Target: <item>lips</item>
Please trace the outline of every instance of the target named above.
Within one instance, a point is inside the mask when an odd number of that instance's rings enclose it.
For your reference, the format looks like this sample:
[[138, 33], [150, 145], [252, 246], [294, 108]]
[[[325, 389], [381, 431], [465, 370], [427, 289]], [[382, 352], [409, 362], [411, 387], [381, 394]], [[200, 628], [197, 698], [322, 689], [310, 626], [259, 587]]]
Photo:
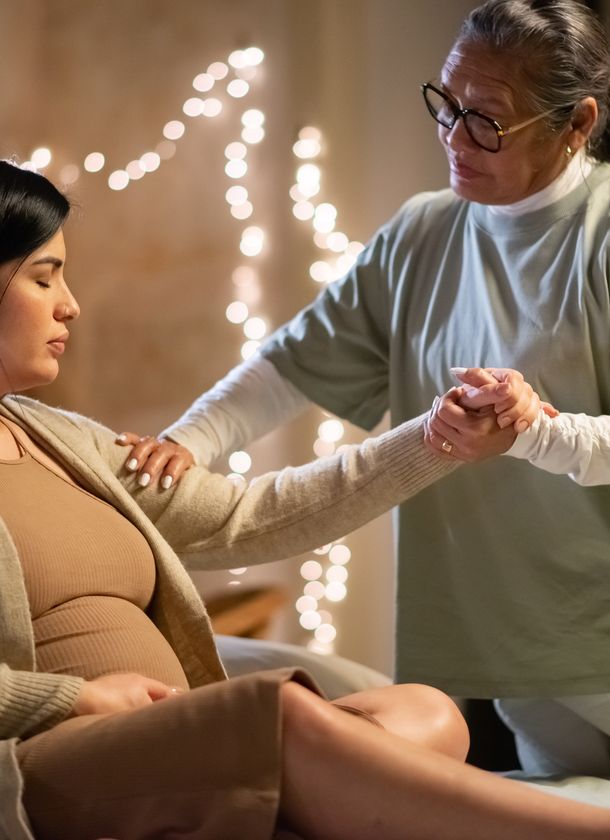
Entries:
[[454, 160], [449, 162], [451, 171], [457, 176], [464, 179], [474, 178], [481, 175], [481, 173], [460, 161]]
[[46, 343], [55, 353], [60, 355], [64, 353], [67, 340], [68, 340], [69, 335], [67, 333]]

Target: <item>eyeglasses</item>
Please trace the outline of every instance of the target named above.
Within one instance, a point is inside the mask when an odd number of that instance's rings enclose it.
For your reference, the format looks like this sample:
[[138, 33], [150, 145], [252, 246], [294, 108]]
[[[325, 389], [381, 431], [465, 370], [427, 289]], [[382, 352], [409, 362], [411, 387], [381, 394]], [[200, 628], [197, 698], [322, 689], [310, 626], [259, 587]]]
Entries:
[[420, 86], [428, 111], [438, 124], [448, 129], [452, 129], [457, 121], [462, 118], [466, 131], [475, 144], [487, 151], [494, 153], [500, 152], [502, 137], [513, 133], [549, 115], [554, 109], [546, 111], [520, 123], [504, 129], [497, 121], [473, 109], [461, 108], [446, 94], [430, 83], [426, 83]]

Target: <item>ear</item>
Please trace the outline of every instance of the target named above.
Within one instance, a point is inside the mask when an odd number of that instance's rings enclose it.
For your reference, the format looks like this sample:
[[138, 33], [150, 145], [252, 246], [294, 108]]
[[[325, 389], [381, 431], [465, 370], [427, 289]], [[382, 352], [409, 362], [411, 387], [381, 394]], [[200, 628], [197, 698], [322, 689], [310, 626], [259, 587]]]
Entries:
[[585, 146], [594, 128], [598, 118], [598, 107], [595, 98], [589, 96], [581, 100], [576, 107], [571, 119], [571, 125], [567, 137], [567, 142], [574, 152]]

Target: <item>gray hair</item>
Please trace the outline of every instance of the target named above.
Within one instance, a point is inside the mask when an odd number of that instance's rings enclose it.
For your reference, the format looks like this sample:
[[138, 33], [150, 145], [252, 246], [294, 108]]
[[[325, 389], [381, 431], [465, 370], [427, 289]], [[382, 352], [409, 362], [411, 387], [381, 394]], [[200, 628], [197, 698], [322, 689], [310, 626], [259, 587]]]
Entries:
[[599, 116], [589, 141], [589, 153], [600, 160], [610, 160], [609, 102], [610, 98], [610, 54], [606, 32], [601, 22], [589, 8], [576, 0], [488, 0], [471, 12], [464, 21], [458, 35], [457, 44], [466, 42], [508, 52], [523, 59], [523, 72], [528, 83], [523, 95], [536, 112], [553, 111], [545, 120], [552, 130], [563, 130], [583, 98], [591, 95], [597, 101]]

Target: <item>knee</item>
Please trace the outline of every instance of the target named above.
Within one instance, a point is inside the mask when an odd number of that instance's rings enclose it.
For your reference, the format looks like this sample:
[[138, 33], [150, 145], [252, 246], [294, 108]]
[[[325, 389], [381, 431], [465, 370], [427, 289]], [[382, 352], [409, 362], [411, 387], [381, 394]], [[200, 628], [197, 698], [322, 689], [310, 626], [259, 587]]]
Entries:
[[468, 727], [456, 703], [445, 693], [433, 687], [421, 684], [405, 684], [388, 687], [377, 692], [376, 702], [378, 707], [374, 713], [387, 729], [406, 738], [463, 761], [467, 754], [470, 744]]
[[457, 704], [445, 693], [431, 686], [416, 684], [411, 686], [413, 693], [417, 696], [422, 710], [422, 714], [428, 722], [430, 737], [438, 750], [462, 761], [466, 758], [470, 745], [470, 738], [467, 724]]

